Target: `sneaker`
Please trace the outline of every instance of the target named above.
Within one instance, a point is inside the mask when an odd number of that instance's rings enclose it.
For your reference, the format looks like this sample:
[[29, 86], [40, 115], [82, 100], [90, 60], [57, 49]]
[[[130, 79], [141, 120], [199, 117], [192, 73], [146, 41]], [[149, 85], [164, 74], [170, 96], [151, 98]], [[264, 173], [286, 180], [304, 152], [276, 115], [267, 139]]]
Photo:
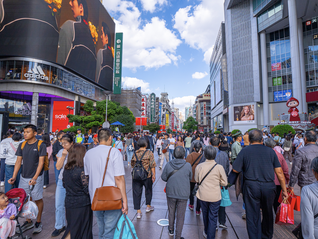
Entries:
[[174, 231], [173, 230], [169, 230], [169, 236], [174, 236]]
[[56, 237], [60, 235], [61, 233], [65, 231], [65, 227], [61, 228], [63, 229], [55, 229], [51, 235], [51, 237]]
[[34, 227], [34, 223], [31, 221], [32, 222], [25, 221], [23, 225], [21, 226], [22, 232], [24, 232], [33, 228]]
[[46, 189], [48, 187], [45, 185], [44, 184], [43, 189]]
[[223, 229], [228, 229], [228, 227], [224, 224], [220, 224], [219, 227]]
[[5, 182], [3, 181], [1, 181], [0, 186], [5, 186]]
[[161, 168], [163, 167], [159, 166], [159, 170], [163, 169]]
[[33, 234], [38, 234], [42, 231], [43, 227], [41, 222], [38, 226], [34, 226]]
[[246, 212], [242, 213], [242, 219], [246, 219], [246, 213], [244, 213]]
[[205, 231], [203, 231], [203, 237], [206, 238], [207, 238], [207, 233], [206, 235]]
[[142, 215], [142, 213], [138, 213], [137, 211], [137, 219], [141, 219]]
[[194, 210], [194, 206], [189, 204], [188, 206], [189, 210], [193, 211]]
[[201, 211], [196, 211], [196, 215], [199, 216], [200, 216]]
[[154, 207], [152, 206], [148, 207], [147, 205], [146, 212], [147, 213], [151, 211], [154, 211]]

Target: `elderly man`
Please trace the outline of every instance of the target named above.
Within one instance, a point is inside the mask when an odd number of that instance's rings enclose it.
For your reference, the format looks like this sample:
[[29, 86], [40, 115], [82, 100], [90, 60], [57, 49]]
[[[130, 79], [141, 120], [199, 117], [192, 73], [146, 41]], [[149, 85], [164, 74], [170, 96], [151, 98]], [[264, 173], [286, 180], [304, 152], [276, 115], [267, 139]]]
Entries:
[[[282, 188], [282, 193], [284, 198], [287, 197], [287, 192], [284, 175], [276, 154], [275, 151], [270, 148], [263, 145], [263, 141], [262, 132], [259, 130], [252, 130], [249, 135], [250, 146], [242, 149], [233, 164], [233, 171], [237, 173], [243, 172], [244, 181], [243, 192], [243, 198], [245, 203], [246, 213], [246, 222], [249, 238], [254, 239], [264, 239], [266, 238], [271, 239], [273, 236], [273, 212], [272, 207], [274, 202], [276, 189], [274, 181], [275, 179], [274, 174], [276, 174]], [[263, 220], [261, 221], [260, 209], [262, 209]]]
[[305, 186], [314, 183], [316, 180], [310, 166], [312, 161], [318, 154], [318, 147], [316, 144], [317, 134], [313, 131], [309, 131], [305, 133], [305, 146], [296, 150], [294, 158], [291, 172], [290, 177], [289, 188], [293, 189], [293, 188], [297, 181], [301, 189]]

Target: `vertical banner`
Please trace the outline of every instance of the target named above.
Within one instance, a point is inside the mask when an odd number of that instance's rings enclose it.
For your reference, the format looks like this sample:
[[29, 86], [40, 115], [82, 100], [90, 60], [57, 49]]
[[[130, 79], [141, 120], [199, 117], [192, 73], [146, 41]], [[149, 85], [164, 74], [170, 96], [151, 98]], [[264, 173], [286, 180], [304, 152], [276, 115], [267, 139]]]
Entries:
[[172, 112], [171, 119], [172, 117], [171, 121], [171, 125], [172, 129], [176, 129], [175, 128], [174, 120], [175, 122], [174, 116], [174, 112]]
[[113, 93], [116, 94], [121, 94], [121, 87], [122, 69], [122, 54], [123, 48], [122, 50], [123, 42], [123, 33], [116, 33], [115, 52], [115, 62], [114, 81], [114, 88]]
[[147, 98], [144, 94], [142, 97], [142, 100], [141, 111], [142, 109], [141, 113], [141, 117], [146, 117], [147, 109], [146, 111], [147, 107]]
[[155, 104], [156, 96], [153, 92], [151, 95], [150, 93], [150, 123], [154, 123], [155, 121]]
[[169, 129], [169, 115], [170, 114], [166, 113], [166, 123], [165, 121], [166, 125], [166, 128]]
[[161, 116], [162, 118], [162, 104], [163, 103], [159, 102], [159, 125], [163, 124], [162, 123]]

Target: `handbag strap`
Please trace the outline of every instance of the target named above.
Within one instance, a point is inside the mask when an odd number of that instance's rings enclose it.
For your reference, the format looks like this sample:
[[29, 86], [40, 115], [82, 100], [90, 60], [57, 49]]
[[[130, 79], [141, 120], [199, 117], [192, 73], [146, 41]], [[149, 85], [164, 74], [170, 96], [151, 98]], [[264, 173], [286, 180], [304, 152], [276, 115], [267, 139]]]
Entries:
[[182, 165], [179, 169], [175, 170], [168, 175], [167, 180], [168, 181], [171, 176], [172, 176], [178, 171], [182, 168], [185, 167], [183, 166], [187, 163], [184, 163], [184, 165]]
[[104, 181], [107, 169], [110, 155], [110, 153], [112, 149], [112, 147], [111, 147], [108, 154], [107, 159], [107, 161], [105, 167], [103, 178], [101, 187], [103, 187], [104, 183]]
[[140, 160], [138, 158], [136, 154], [136, 152], [134, 152], [136, 159], [136, 161], [141, 161], [142, 160], [144, 156], [147, 151], [146, 149], [145, 151], [141, 157]]
[[201, 153], [198, 157], [192, 164], [191, 166], [193, 167], [198, 160], [198, 159], [202, 157], [203, 154]]
[[217, 164], [217, 162], [209, 171], [204, 177], [198, 185], [200, 186], [206, 177], [207, 177]]

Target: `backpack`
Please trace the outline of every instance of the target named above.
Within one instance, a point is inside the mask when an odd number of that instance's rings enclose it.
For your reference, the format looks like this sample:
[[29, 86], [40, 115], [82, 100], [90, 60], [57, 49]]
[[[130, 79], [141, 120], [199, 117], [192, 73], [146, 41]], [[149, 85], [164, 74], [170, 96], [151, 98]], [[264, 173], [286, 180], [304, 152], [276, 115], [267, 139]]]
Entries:
[[[44, 166], [44, 171], [48, 171], [49, 169], [49, 163], [48, 152], [45, 157], [44, 155], [44, 164], [43, 168]], [[42, 140], [38, 140], [38, 154], [40, 151], [40, 147], [43, 142]], [[24, 142], [22, 142], [21, 149], [22, 151], [27, 142], [25, 140]]]
[[125, 214], [123, 214], [120, 218], [117, 224], [114, 235], [114, 239], [138, 239], [136, 232], [136, 231], [133, 224]]
[[135, 152], [136, 162], [136, 163], [132, 171], [132, 176], [133, 180], [137, 180], [142, 181], [147, 179], [149, 171], [146, 171], [144, 167], [143, 168], [142, 160], [144, 156], [147, 151], [147, 149], [143, 154], [140, 160], [138, 158]]

